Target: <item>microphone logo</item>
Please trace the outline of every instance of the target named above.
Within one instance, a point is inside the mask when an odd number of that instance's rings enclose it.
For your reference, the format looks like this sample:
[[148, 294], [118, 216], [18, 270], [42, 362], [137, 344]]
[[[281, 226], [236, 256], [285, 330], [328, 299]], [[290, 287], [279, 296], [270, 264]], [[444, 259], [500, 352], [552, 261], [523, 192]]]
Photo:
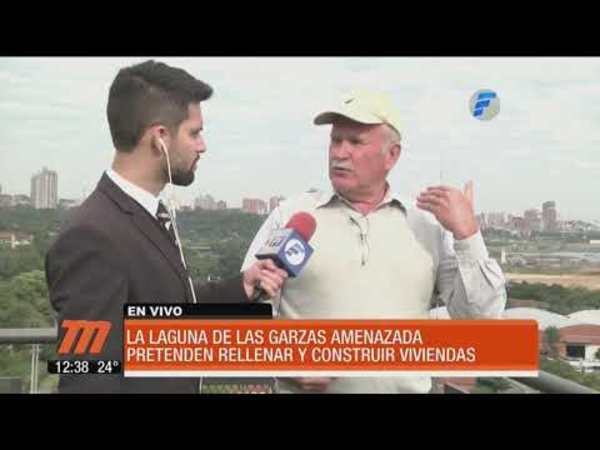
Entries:
[[284, 228], [276, 229], [272, 231], [267, 239], [265, 245], [254, 255], [258, 259], [272, 259], [277, 266], [287, 271], [289, 277], [297, 277], [310, 258], [314, 250], [309, 243], [316, 227], [316, 221], [309, 213], [301, 212], [293, 215]]
[[303, 244], [297, 239], [290, 239], [286, 244], [284, 249], [285, 257], [289, 263], [295, 266], [299, 265], [303, 263], [306, 257], [306, 251]]
[[279, 247], [285, 240], [285, 235], [283, 236], [275, 236], [268, 240], [266, 244], [266, 246], [273, 247]]

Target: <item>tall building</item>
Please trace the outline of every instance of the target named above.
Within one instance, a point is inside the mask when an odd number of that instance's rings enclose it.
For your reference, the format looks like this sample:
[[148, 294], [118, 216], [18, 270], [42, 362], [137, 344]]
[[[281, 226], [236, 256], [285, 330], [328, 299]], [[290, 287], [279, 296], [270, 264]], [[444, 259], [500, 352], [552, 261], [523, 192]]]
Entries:
[[517, 231], [521, 233], [525, 233], [527, 231], [524, 218], [519, 216], [513, 216], [511, 215], [509, 220], [509, 224], [508, 224], [510, 229]]
[[197, 197], [194, 203], [194, 207], [197, 209], [208, 210], [213, 210], [217, 209], [217, 203], [211, 195], [207, 194], [208, 195], [201, 195]]
[[507, 225], [506, 220], [506, 216], [504, 212], [494, 213], [492, 212], [487, 215], [487, 226], [493, 228], [503, 228]]
[[544, 228], [544, 231], [549, 232], [553, 232], [558, 231], [557, 215], [556, 204], [554, 201], [548, 201], [543, 203], [542, 208], [542, 216]]
[[12, 206], [32, 206], [33, 204], [29, 196], [19, 194], [15, 194], [17, 195], [12, 196]]
[[542, 227], [542, 222], [539, 210], [535, 209], [529, 209], [524, 211], [524, 215], [525, 227], [528, 231], [541, 231]]
[[13, 197], [10, 195], [0, 194], [0, 207], [6, 208], [4, 207], [9, 207], [13, 206]]
[[45, 166], [42, 171], [31, 178], [31, 202], [33, 207], [37, 209], [55, 209], [57, 206], [57, 173], [54, 171], [49, 171]]
[[252, 199], [244, 198], [242, 201], [242, 211], [253, 214], [263, 215], [267, 213], [267, 203], [260, 199]]

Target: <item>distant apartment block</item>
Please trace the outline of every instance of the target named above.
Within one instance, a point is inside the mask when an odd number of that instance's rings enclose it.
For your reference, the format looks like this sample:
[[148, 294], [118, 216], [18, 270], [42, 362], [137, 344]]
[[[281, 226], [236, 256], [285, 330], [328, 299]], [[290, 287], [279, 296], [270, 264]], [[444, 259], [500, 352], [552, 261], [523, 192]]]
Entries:
[[525, 226], [526, 230], [531, 231], [535, 231], [537, 232], [542, 231], [542, 221], [540, 212], [536, 209], [529, 209], [524, 212], [524, 218]]
[[267, 213], [267, 203], [260, 199], [254, 199], [244, 198], [242, 201], [242, 211], [248, 213], [254, 214], [263, 215]]
[[503, 228], [507, 226], [506, 219], [506, 214], [503, 212], [493, 212], [488, 214], [486, 218], [487, 222], [487, 226], [491, 228]]
[[34, 208], [39, 209], [54, 209], [58, 206], [57, 195], [57, 174], [55, 171], [51, 171], [44, 167], [42, 171], [34, 175], [31, 179], [31, 203]]
[[30, 245], [33, 240], [33, 235], [25, 233], [9, 231], [0, 231], [0, 243], [6, 245], [6, 244], [10, 245], [11, 249], [14, 249], [19, 246]]
[[208, 210], [217, 210], [217, 203], [211, 195], [207, 194], [205, 195], [201, 195], [196, 198], [194, 204], [195, 209]]
[[14, 206], [13, 205], [13, 197], [10, 195], [0, 194], [0, 208], [5, 208]]
[[32, 206], [32, 202], [29, 196], [25, 195], [19, 195], [21, 194], [12, 196], [12, 206]]
[[548, 201], [543, 203], [542, 208], [542, 216], [544, 228], [544, 231], [549, 232], [553, 232], [558, 231], [557, 215], [556, 204], [554, 201]]

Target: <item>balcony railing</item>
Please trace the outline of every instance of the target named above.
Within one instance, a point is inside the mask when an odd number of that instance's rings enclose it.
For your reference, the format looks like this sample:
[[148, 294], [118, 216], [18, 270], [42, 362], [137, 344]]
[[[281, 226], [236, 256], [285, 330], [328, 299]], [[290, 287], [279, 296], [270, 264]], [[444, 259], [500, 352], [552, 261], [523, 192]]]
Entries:
[[41, 344], [48, 344], [56, 342], [57, 336], [57, 330], [54, 328], [23, 328], [19, 329], [0, 329], [0, 344], [27, 344], [31, 345], [31, 349], [32, 355], [31, 359], [30, 382], [30, 393], [38, 393], [39, 356]]
[[544, 371], [540, 371], [538, 378], [511, 378], [520, 383], [544, 393], [557, 394], [598, 394], [599, 392], [586, 386], [581, 385], [572, 381]]
[[[32, 346], [32, 353], [30, 393], [38, 393], [38, 380], [39, 346], [42, 344], [47, 344], [56, 342], [57, 336], [57, 330], [54, 328], [22, 328], [20, 329], [0, 329], [0, 345], [23, 344]], [[510, 378], [515, 381], [543, 393], [560, 394], [599, 394], [599, 392], [587, 387], [544, 371], [540, 371], [538, 378]], [[221, 388], [213, 390], [216, 392], [231, 392], [231, 389], [223, 388], [223, 384], [229, 383], [221, 383]], [[232, 385], [240, 386], [241, 380], [237, 379], [232, 381]], [[215, 385], [212, 382], [206, 385]]]

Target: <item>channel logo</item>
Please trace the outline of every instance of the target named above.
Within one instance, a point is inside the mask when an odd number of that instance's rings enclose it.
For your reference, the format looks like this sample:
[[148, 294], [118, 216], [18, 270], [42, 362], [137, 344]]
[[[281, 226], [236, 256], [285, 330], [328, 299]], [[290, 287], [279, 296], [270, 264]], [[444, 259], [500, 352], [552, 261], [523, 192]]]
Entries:
[[469, 109], [473, 117], [479, 120], [489, 121], [490, 120], [497, 116], [500, 110], [500, 100], [496, 92], [488, 89], [482, 89], [474, 93], [469, 102]]
[[78, 355], [84, 354], [88, 352], [91, 354], [97, 354], [101, 352], [105, 343], [109, 332], [111, 328], [111, 323], [106, 321], [63, 320], [62, 327], [66, 329], [65, 335], [58, 350], [58, 354], [65, 354], [72, 353]]
[[302, 243], [297, 239], [291, 239], [286, 243], [284, 251], [287, 259], [289, 263], [296, 266], [302, 264], [306, 257], [306, 252], [304, 247]]

